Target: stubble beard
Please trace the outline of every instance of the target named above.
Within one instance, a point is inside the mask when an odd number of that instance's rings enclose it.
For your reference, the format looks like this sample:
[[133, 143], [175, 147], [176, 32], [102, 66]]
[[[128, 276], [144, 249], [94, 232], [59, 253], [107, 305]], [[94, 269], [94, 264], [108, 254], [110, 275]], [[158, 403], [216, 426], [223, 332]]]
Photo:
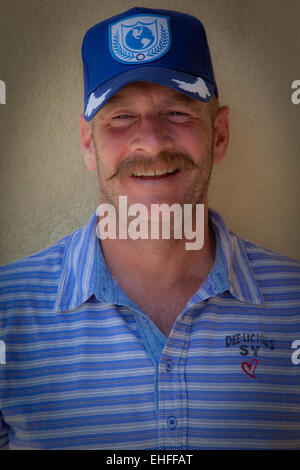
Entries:
[[[192, 164], [190, 169], [184, 169], [181, 171], [192, 171], [193, 173], [190, 187], [184, 197], [184, 201], [177, 201], [181, 206], [182, 212], [184, 209], [184, 204], [192, 204], [193, 222], [193, 228], [195, 228], [196, 222], [195, 214], [196, 210], [196, 205], [203, 203], [206, 197], [212, 172], [213, 162], [213, 158], [212, 143], [211, 146], [207, 146], [204, 158], [199, 166], [192, 168]], [[94, 146], [97, 159], [97, 169], [100, 194], [100, 204], [105, 203], [110, 204], [115, 208], [117, 219], [117, 224], [118, 226], [119, 202], [119, 196], [127, 196], [118, 191], [119, 186], [114, 183], [114, 179], [117, 178], [121, 180], [123, 176], [106, 174], [104, 166], [101, 163], [101, 159], [94, 141]], [[149, 209], [148, 214], [149, 233], [150, 233], [151, 217], [151, 212]], [[171, 233], [173, 233], [174, 221], [174, 217], [171, 217]], [[141, 242], [146, 242], [150, 240], [138, 240]], [[170, 240], [163, 240], [165, 242], [170, 242]], [[179, 240], [174, 240], [177, 244]], [[128, 218], [128, 222], [130, 222], [130, 218]]]

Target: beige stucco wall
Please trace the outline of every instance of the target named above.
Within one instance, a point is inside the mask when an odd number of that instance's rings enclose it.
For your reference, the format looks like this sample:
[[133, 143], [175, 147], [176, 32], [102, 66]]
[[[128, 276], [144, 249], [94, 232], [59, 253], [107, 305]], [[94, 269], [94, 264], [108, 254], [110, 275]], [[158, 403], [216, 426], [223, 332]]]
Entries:
[[206, 26], [222, 103], [231, 106], [231, 143], [226, 160], [215, 168], [210, 193], [210, 205], [221, 212], [232, 229], [251, 240], [300, 260], [299, 228], [300, 122], [300, 106], [291, 103], [291, 83], [300, 77], [300, 0], [165, 0], [132, 1], [116, 0], [0, 0], [0, 79], [6, 82], [6, 104], [0, 105], [0, 265], [47, 247], [88, 221], [98, 204], [98, 189], [96, 175], [86, 169], [81, 155], [78, 127], [83, 91], [80, 48], [83, 35], [88, 28], [97, 22], [135, 5], [176, 9], [198, 16]]

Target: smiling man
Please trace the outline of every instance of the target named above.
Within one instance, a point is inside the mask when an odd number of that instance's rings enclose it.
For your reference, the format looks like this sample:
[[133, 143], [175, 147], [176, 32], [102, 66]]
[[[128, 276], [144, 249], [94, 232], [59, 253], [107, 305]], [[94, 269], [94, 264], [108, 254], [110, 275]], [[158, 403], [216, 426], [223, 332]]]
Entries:
[[[294, 449], [300, 448], [300, 369], [292, 359], [294, 341], [300, 338], [300, 268], [297, 262], [258, 246], [229, 231], [221, 216], [208, 207], [208, 188], [213, 166], [225, 157], [229, 140], [229, 108], [218, 104], [218, 93], [204, 27], [198, 19], [179, 12], [134, 8], [96, 25], [86, 33], [82, 48], [84, 72], [84, 112], [79, 119], [83, 154], [88, 168], [97, 172], [99, 183], [99, 207], [116, 209], [118, 223], [121, 218], [121, 204], [125, 196], [129, 209], [138, 204], [141, 211], [160, 204], [166, 212], [175, 206], [180, 209], [190, 207], [190, 222], [193, 229], [203, 229], [203, 247], [192, 250], [186, 249], [186, 231], [182, 236], [133, 238], [120, 236], [97, 238], [101, 214], [97, 211], [88, 224], [46, 250], [0, 268], [0, 339], [5, 355], [0, 365], [0, 444], [13, 449]], [[198, 224], [197, 210], [203, 206], [203, 224]], [[153, 222], [152, 212], [146, 212], [147, 225]], [[169, 221], [176, 226], [175, 211]]]
[[222, 160], [228, 144], [228, 107], [223, 107], [216, 111], [216, 103], [203, 103], [165, 86], [148, 82], [136, 82], [125, 86], [97, 113], [92, 126], [81, 117], [81, 131], [83, 152], [89, 169], [98, 171], [100, 190], [100, 203], [110, 203], [119, 209], [119, 195], [126, 195], [129, 204], [141, 203], [148, 207], [152, 204], [193, 204], [205, 203], [204, 248], [191, 254], [185, 247], [185, 239], [152, 239], [135, 241], [128, 238], [104, 239], [101, 243], [106, 263], [121, 287], [152, 319], [162, 332], [168, 335], [176, 318], [207, 276], [214, 262], [215, 240], [207, 221], [207, 191], [213, 163]]

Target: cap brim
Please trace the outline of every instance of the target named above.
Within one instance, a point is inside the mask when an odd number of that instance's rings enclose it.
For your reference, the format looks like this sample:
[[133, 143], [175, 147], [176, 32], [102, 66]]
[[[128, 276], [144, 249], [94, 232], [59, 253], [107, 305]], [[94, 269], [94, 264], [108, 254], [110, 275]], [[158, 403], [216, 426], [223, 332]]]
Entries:
[[142, 67], [135, 67], [116, 76], [102, 84], [85, 97], [84, 104], [84, 117], [86, 121], [90, 121], [111, 97], [127, 84], [139, 81], [145, 81], [152, 82], [172, 88], [177, 91], [185, 94], [193, 98], [203, 102], [207, 102], [211, 101], [214, 95], [218, 96], [218, 92], [214, 84], [201, 77], [194, 76], [186, 73], [160, 67], [148, 66]]

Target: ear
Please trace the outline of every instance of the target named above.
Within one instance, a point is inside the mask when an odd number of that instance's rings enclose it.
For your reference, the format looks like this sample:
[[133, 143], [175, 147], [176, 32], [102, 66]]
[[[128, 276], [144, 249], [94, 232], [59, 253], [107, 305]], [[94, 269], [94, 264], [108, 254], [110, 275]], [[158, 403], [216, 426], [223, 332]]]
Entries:
[[85, 120], [83, 114], [80, 114], [80, 134], [82, 151], [85, 162], [89, 170], [93, 171], [97, 171], [97, 159], [93, 139], [93, 133], [91, 124]]
[[226, 154], [229, 143], [229, 106], [221, 106], [218, 110], [217, 115], [214, 121], [214, 131], [213, 154], [213, 162], [217, 163], [221, 162], [224, 158]]

